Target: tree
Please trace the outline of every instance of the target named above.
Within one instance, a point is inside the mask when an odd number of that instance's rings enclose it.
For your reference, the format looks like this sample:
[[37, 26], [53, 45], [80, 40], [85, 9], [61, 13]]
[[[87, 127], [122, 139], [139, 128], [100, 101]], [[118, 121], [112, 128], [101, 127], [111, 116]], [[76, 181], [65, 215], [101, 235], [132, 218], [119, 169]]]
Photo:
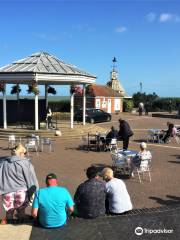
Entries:
[[157, 94], [154, 92], [151, 94], [147, 94], [144, 92], [145, 93], [136, 92], [138, 93], [134, 93], [132, 97], [134, 104], [135, 107], [139, 107], [138, 106], [140, 102], [146, 103], [148, 102], [150, 106], [151, 106], [153, 102], [159, 98]]

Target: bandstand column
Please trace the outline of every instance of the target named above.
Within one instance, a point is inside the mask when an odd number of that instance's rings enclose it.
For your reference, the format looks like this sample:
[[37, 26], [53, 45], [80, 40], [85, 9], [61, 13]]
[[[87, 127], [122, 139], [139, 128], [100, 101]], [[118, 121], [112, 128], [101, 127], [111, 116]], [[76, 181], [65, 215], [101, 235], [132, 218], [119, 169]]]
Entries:
[[7, 114], [6, 99], [6, 84], [4, 84], [3, 99], [3, 128], [6, 129], [7, 129]]
[[48, 106], [48, 86], [49, 85], [45, 84], [45, 100], [46, 110]]
[[73, 128], [74, 118], [74, 93], [72, 93], [71, 96], [71, 109], [70, 107], [71, 111], [71, 128]]
[[87, 124], [86, 123], [86, 115], [85, 117], [86, 113], [86, 86], [84, 83], [83, 88], [83, 125]]
[[39, 130], [39, 122], [38, 109], [38, 94], [35, 94], [35, 131]]

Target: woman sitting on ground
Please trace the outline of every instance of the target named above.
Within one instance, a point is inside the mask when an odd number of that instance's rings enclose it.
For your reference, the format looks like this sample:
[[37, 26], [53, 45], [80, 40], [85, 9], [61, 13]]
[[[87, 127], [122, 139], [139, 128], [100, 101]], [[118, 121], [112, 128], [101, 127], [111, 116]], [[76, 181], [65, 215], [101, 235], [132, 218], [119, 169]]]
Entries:
[[0, 164], [0, 195], [2, 195], [3, 206], [6, 212], [6, 218], [1, 221], [1, 224], [6, 224], [7, 219], [13, 219], [15, 210], [17, 212], [17, 217], [21, 219], [25, 217], [25, 209], [29, 204], [29, 200], [28, 189], [38, 188], [38, 183], [34, 169], [34, 168], [29, 159], [25, 157], [26, 150], [22, 144], [18, 144], [12, 151], [11, 156], [3, 160]]
[[125, 213], [131, 210], [132, 210], [132, 205], [131, 200], [126, 187], [125, 183], [121, 180], [117, 178], [115, 178], [113, 174], [113, 170], [110, 168], [104, 168], [102, 172], [103, 179], [106, 181], [106, 188], [107, 200], [106, 209], [107, 213], [109, 213], [113, 215]]

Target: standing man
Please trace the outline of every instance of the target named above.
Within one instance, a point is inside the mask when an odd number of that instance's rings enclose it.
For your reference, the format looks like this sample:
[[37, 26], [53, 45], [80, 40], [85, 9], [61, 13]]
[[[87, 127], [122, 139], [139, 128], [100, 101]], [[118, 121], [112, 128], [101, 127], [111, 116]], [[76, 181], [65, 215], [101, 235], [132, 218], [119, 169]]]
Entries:
[[66, 188], [58, 186], [57, 179], [56, 175], [52, 173], [47, 175], [46, 180], [47, 187], [43, 188], [42, 188], [37, 192], [33, 203], [32, 210], [32, 215], [34, 218], [38, 218], [39, 222], [42, 227], [49, 228], [54, 228], [61, 227], [66, 224], [67, 218], [67, 214], [66, 209], [70, 211], [70, 213], [74, 211], [74, 204], [70, 194]]
[[98, 171], [97, 167], [92, 166], [87, 169], [86, 174], [88, 178], [88, 180], [81, 184], [77, 189], [74, 198], [75, 203], [78, 217], [87, 218], [95, 218], [99, 216], [101, 216], [105, 214], [105, 201], [106, 193], [105, 184], [103, 181], [99, 180]]
[[52, 112], [50, 107], [47, 108], [46, 119], [47, 123], [47, 127], [49, 130], [50, 127], [53, 128], [52, 119]]
[[144, 106], [145, 114], [146, 115], [150, 114], [149, 113], [150, 107], [150, 103], [148, 102], [146, 102]]
[[141, 101], [139, 104], [138, 112], [139, 110], [139, 116], [142, 116], [144, 109], [144, 105]]
[[129, 122], [124, 121], [126, 120], [119, 119], [119, 124], [120, 122], [119, 129], [119, 133], [118, 131], [119, 138], [123, 140], [123, 149], [126, 150], [128, 149], [129, 141], [129, 139], [132, 135], [133, 137], [133, 132], [130, 127], [128, 123]]

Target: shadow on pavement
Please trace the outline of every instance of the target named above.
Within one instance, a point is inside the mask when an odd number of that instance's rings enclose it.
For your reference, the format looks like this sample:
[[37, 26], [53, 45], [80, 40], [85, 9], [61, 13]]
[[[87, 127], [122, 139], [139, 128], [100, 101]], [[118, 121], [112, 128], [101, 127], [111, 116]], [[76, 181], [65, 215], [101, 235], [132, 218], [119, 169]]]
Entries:
[[180, 204], [180, 197], [170, 195], [166, 195], [167, 199], [168, 198], [170, 199], [165, 200], [161, 198], [155, 197], [150, 197], [148, 198], [156, 201], [156, 202], [162, 205], [166, 205], [167, 206], [176, 204]]

